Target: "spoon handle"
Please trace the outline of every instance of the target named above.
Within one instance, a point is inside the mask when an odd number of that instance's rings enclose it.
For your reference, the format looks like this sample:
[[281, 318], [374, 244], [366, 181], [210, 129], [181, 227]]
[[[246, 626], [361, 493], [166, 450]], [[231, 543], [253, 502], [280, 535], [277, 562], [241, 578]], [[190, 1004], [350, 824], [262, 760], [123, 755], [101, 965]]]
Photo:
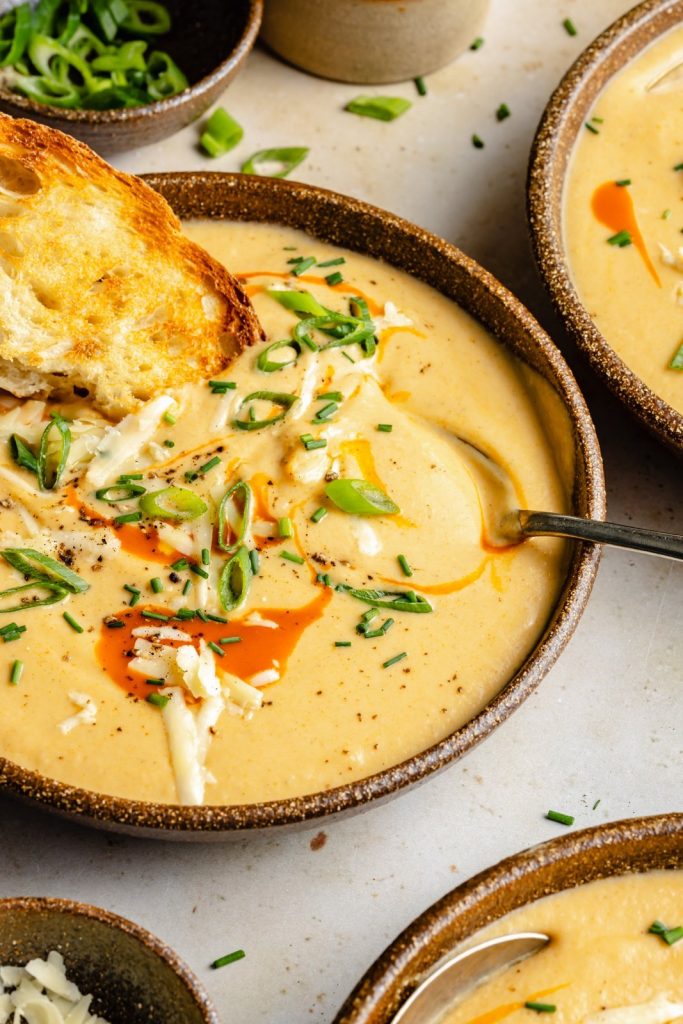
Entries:
[[683, 560], [683, 536], [606, 522], [559, 514], [526, 510], [519, 510], [518, 515], [520, 528], [523, 536], [539, 536], [546, 535], [566, 537], [618, 547], [680, 560]]

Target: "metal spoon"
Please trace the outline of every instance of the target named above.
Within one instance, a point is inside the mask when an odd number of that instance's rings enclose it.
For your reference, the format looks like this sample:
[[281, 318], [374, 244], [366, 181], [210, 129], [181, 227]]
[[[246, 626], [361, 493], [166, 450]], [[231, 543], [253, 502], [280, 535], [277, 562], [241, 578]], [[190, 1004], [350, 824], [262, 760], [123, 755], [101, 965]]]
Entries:
[[392, 1019], [392, 1024], [437, 1024], [443, 1014], [451, 1007], [457, 998], [487, 979], [489, 975], [510, 966], [537, 952], [549, 942], [549, 936], [541, 933], [517, 933], [492, 939], [453, 956], [440, 964], [414, 991]]
[[629, 526], [559, 514], [526, 510], [519, 510], [505, 517], [503, 532], [512, 539], [534, 536], [558, 536], [599, 543], [679, 560], [683, 560], [683, 535], [647, 530]]

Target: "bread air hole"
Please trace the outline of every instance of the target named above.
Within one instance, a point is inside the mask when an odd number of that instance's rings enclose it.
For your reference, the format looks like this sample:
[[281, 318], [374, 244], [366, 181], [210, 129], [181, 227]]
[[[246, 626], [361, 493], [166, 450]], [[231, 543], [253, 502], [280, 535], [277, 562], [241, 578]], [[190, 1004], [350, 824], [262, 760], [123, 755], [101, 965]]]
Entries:
[[41, 189], [42, 185], [40, 178], [31, 168], [23, 164], [18, 160], [4, 156], [0, 156], [0, 190], [19, 196], [33, 195]]

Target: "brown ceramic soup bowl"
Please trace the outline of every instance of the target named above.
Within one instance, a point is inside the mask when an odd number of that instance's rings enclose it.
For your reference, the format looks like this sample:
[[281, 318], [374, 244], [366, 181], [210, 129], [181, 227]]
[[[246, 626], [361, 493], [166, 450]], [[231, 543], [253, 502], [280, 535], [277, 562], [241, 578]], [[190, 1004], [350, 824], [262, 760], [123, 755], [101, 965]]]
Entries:
[[399, 1008], [438, 961], [480, 930], [512, 911], [545, 897], [594, 880], [627, 874], [666, 869], [683, 869], [683, 813], [611, 823], [572, 833], [514, 855], [460, 885], [434, 904], [402, 932], [382, 954], [353, 991], [334, 1020], [334, 1024], [388, 1024]]
[[[455, 247], [392, 214], [347, 197], [307, 185], [253, 176], [213, 173], [172, 173], [147, 176], [146, 180], [165, 197], [180, 218], [220, 218], [228, 220], [265, 222], [300, 229], [319, 239], [381, 259], [433, 286], [479, 320], [507, 348], [551, 383], [566, 408], [572, 425], [575, 462], [573, 513], [592, 518], [604, 518], [605, 494], [600, 451], [590, 415], [577, 385], [562, 356], [528, 311], [491, 275]], [[20, 796], [48, 809], [92, 825], [149, 836], [182, 839], [223, 838], [249, 831], [305, 824], [366, 807], [428, 777], [468, 752], [519, 707], [545, 676], [569, 640], [587, 603], [601, 554], [596, 546], [579, 544], [571, 549], [563, 588], [541, 638], [499, 694], [469, 722], [438, 743], [399, 764], [361, 780], [326, 791], [286, 800], [231, 806], [179, 806], [121, 799], [63, 785], [0, 758], [0, 792]]]
[[263, 11], [263, 0], [194, 0], [189, 4], [180, 0], [164, 0], [173, 20], [169, 35], [159, 37], [158, 47], [169, 54], [189, 79], [189, 87], [174, 96], [143, 106], [125, 109], [99, 110], [64, 109], [36, 102], [0, 86], [0, 111], [16, 117], [29, 118], [76, 137], [104, 155], [148, 145], [166, 138], [199, 118], [219, 97], [244, 64], [257, 38]]
[[537, 265], [553, 301], [575, 342], [587, 357], [593, 369], [625, 405], [657, 438], [679, 454], [683, 454], [683, 415], [658, 396], [629, 369], [604, 338], [580, 298], [570, 277], [563, 228], [563, 199], [565, 183], [573, 149], [595, 99], [612, 77], [659, 37], [683, 21], [683, 0], [646, 0], [614, 23], [583, 52], [559, 84], [544, 112], [532, 148], [528, 180], [528, 216]]
[[82, 994], [93, 994], [92, 1012], [104, 1017], [111, 1024], [219, 1024], [219, 1019], [197, 979], [175, 953], [159, 939], [132, 922], [99, 908], [62, 899], [21, 897], [0, 900], [0, 965], [23, 966], [34, 958], [45, 958], [53, 949], [64, 957], [67, 978], [76, 983]]

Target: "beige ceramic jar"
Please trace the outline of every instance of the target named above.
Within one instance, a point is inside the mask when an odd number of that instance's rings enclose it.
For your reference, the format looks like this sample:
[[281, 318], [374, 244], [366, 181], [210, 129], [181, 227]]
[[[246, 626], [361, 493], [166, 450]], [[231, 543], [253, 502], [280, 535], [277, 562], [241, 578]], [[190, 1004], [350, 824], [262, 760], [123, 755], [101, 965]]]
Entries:
[[292, 63], [319, 76], [356, 83], [377, 84], [405, 80], [432, 72], [447, 63], [468, 47], [480, 31], [489, 6], [489, 0], [266, 0], [261, 38], [277, 53]]

